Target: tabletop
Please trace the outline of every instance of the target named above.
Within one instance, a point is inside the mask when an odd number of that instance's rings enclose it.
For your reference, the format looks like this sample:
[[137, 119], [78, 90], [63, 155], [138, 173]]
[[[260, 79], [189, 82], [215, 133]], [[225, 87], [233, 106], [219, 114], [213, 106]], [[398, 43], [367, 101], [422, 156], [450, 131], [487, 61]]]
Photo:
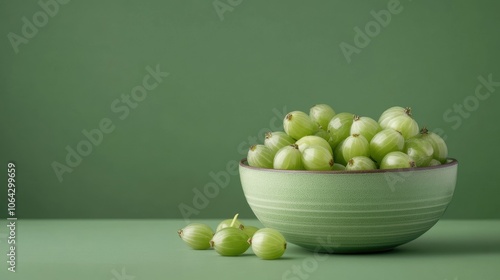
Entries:
[[[416, 240], [385, 253], [348, 255], [330, 254], [315, 254], [290, 243], [283, 257], [277, 260], [262, 260], [255, 256], [250, 249], [240, 257], [222, 257], [213, 250], [192, 250], [178, 237], [177, 230], [185, 226], [186, 222], [182, 220], [18, 220], [15, 228], [16, 248], [16, 272], [9, 272], [7, 260], [9, 228], [6, 221], [1, 221], [0, 240], [2, 266], [0, 272], [0, 280], [62, 279], [127, 280], [160, 279], [272, 279], [296, 280], [315, 279], [428, 279], [444, 280], [487, 279], [500, 279], [500, 220], [441, 220], [432, 229]], [[215, 228], [220, 220], [197, 220]], [[263, 226], [256, 220], [242, 220], [247, 225]]]

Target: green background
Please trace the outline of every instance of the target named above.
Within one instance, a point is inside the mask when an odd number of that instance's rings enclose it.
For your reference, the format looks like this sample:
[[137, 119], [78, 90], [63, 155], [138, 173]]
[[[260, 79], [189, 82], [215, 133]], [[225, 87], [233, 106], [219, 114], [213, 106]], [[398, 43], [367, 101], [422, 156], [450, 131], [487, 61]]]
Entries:
[[[317, 103], [328, 103], [338, 112], [346, 111], [377, 118], [382, 111], [393, 105], [411, 106], [418, 122], [432, 129], [439, 128], [446, 134], [450, 155], [460, 161], [457, 190], [445, 218], [500, 218], [498, 172], [500, 128], [497, 122], [500, 86], [467, 117], [460, 117], [462, 124], [454, 130], [452, 121], [444, 119], [443, 114], [473, 96], [480, 75], [500, 82], [499, 1], [401, 1], [402, 12], [392, 15], [390, 22], [348, 63], [339, 46], [343, 42], [354, 45], [355, 27], [363, 29], [373, 18], [369, 11], [387, 9], [387, 1], [242, 1], [219, 17], [211, 1], [72, 1], [59, 7], [59, 12], [15, 53], [7, 35], [11, 32], [22, 35], [23, 16], [33, 23], [33, 15], [42, 9], [36, 1], [2, 1], [0, 5], [0, 142], [0, 175], [2, 209], [6, 198], [7, 161], [13, 160], [17, 166], [17, 196], [18, 218], [181, 218], [180, 203], [193, 206], [194, 189], [200, 190], [213, 180], [209, 173], [225, 171], [227, 163], [244, 158], [249, 137], [257, 137], [287, 111], [307, 109]], [[81, 130], [97, 128], [103, 118], [111, 119], [116, 128], [70, 173], [64, 174], [62, 183], [58, 180], [51, 165], [55, 161], [64, 163], [68, 145], [74, 148], [84, 137]], [[232, 175], [228, 186], [224, 188], [191, 218], [231, 217], [237, 211], [244, 218], [254, 217], [243, 196], [238, 175]], [[147, 65], [171, 73], [123, 120], [109, 108], [112, 102], [142, 82]], [[3, 208], [0, 217], [7, 216]]]

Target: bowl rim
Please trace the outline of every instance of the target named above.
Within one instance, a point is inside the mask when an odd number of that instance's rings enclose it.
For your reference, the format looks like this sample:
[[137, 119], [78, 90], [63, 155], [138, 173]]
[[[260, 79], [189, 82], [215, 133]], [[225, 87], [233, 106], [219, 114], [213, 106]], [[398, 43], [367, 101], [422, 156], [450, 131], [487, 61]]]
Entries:
[[266, 172], [288, 173], [309, 174], [361, 174], [384, 173], [390, 173], [411, 172], [415, 172], [427, 170], [442, 169], [457, 165], [458, 165], [458, 160], [454, 158], [447, 158], [447, 162], [443, 164], [435, 166], [421, 167], [406, 168], [392, 169], [384, 169], [362, 170], [353, 170], [349, 171], [343, 170], [328, 170], [324, 171], [314, 170], [291, 170], [271, 169], [267, 168], [253, 167], [248, 165], [247, 158], [243, 158], [239, 163], [239, 166], [248, 169]]

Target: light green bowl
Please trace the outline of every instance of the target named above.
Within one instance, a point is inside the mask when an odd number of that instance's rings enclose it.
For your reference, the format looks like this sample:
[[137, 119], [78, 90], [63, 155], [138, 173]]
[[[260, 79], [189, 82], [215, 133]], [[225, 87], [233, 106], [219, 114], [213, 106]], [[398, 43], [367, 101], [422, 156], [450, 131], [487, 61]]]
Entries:
[[452, 198], [456, 183], [458, 162], [454, 159], [449, 159], [447, 163], [439, 166], [398, 170], [346, 171], [291, 171], [257, 168], [248, 166], [246, 160], [241, 160], [239, 169], [241, 182], [247, 202], [263, 225], [279, 230], [289, 242], [317, 252], [340, 253], [359, 253], [385, 251], [414, 240], [432, 227], [443, 214]]

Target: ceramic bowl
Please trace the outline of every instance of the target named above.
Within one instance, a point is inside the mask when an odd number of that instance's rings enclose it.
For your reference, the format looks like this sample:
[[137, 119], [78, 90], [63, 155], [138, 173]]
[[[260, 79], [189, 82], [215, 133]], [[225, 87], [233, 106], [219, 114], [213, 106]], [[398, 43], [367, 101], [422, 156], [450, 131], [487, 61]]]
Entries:
[[267, 169], [250, 167], [244, 158], [240, 163], [239, 170], [242, 187], [248, 204], [264, 226], [277, 229], [286, 237], [287, 241], [313, 251], [332, 253], [363, 253], [389, 250], [416, 239], [432, 227], [444, 213], [453, 196], [456, 183], [458, 162], [454, 159], [450, 159], [443, 165], [431, 167], [394, 170], [348, 171], [294, 171]]

